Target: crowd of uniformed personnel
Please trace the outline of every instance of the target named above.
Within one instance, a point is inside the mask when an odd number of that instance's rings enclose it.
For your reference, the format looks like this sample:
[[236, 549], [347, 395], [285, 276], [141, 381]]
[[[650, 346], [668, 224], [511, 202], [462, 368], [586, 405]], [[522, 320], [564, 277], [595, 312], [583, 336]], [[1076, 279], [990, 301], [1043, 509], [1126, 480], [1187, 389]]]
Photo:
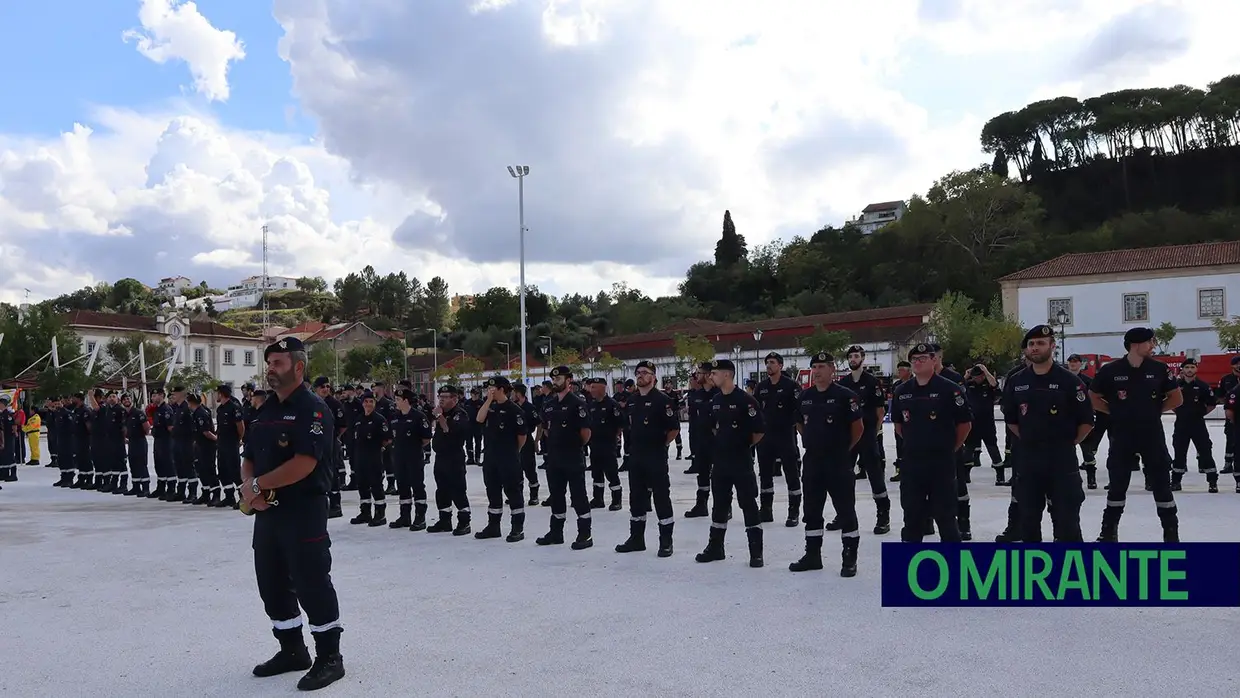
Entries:
[[[1098, 541], [1116, 541], [1131, 474], [1142, 469], [1167, 541], [1179, 540], [1174, 491], [1181, 490], [1190, 446], [1213, 494], [1219, 478], [1204, 417], [1221, 402], [1228, 417], [1225, 472], [1232, 472], [1240, 357], [1216, 391], [1195, 376], [1195, 362], [1185, 359], [1179, 378], [1151, 356], [1154, 344], [1149, 328], [1133, 328], [1124, 337], [1126, 354], [1086, 377], [1079, 356], [1055, 364], [1055, 335], [1049, 326], [1037, 326], [1024, 338], [1024, 361], [1001, 380], [980, 364], [961, 375], [943, 364], [939, 346], [919, 343], [900, 363], [889, 392], [865, 366], [865, 350], [850, 346], [838, 376], [836, 358], [822, 352], [811, 357], [811, 385], [806, 389], [784, 372], [784, 358], [774, 351], [765, 357], [766, 378], [741, 389], [733, 362], [719, 359], [696, 367], [685, 395], [665, 380], [660, 390], [655, 365], [645, 360], [610, 395], [602, 377], [574, 381], [569, 367], [557, 367], [535, 392], [498, 376], [467, 392], [451, 384], [439, 387], [435, 404], [403, 381], [396, 386], [334, 386], [322, 376], [311, 385], [332, 414], [334, 482], [326, 494], [330, 519], [343, 516], [340, 491], [358, 491], [359, 509], [351, 524], [520, 541], [525, 537], [526, 507], [547, 506], [551, 519], [538, 545], [563, 544], [570, 506], [576, 523], [573, 549], [593, 547], [592, 512], [623, 509], [622, 473], [628, 471], [630, 532], [616, 552], [645, 551], [648, 516], [656, 519], [658, 556], [672, 555], [675, 515], [670, 494], [669, 452], [682, 459], [682, 408], [687, 408], [688, 445], [698, 490], [685, 518], [711, 517], [709, 538], [698, 562], [721, 560], [734, 496], [742, 514], [751, 566], [763, 566], [762, 524], [775, 522], [775, 479], [783, 478], [787, 499], [786, 527], [805, 525], [805, 556], [790, 566], [794, 571], [822, 569], [821, 544], [826, 531], [841, 532], [843, 575], [855, 575], [860, 529], [854, 482], [868, 479], [875, 508], [873, 534], [891, 532], [891, 503], [886, 483], [898, 483], [903, 518], [900, 540], [917, 542], [937, 531], [942, 541], [972, 540], [969, 484], [986, 450], [998, 484], [1013, 488], [1007, 525], [998, 542], [1040, 541], [1042, 513], [1049, 510], [1055, 541], [1080, 541], [1084, 488], [1097, 489], [1095, 456], [1103, 433], [1109, 433], [1107, 500]], [[214, 411], [181, 387], [153, 392], [146, 407], [135, 405], [130, 395], [101, 391], [49, 401], [44, 410], [53, 463], [62, 472], [56, 486], [221, 508], [240, 507], [241, 448], [267, 393], [247, 383], [238, 399], [226, 385], [216, 389]], [[487, 523], [474, 534], [465, 467], [482, 465]], [[881, 430], [888, 415], [896, 433], [895, 475], [888, 480]], [[1165, 446], [1161, 415], [1174, 411], [1173, 454]], [[1001, 454], [993, 412], [996, 403], [1002, 411], [1006, 444]], [[434, 519], [424, 469], [432, 463]], [[388, 498], [395, 498], [399, 512], [388, 522]], [[540, 469], [544, 471], [548, 496], [540, 500]], [[11, 452], [11, 437], [4, 433], [0, 454]], [[506, 535], [500, 528], [506, 507], [511, 521]], [[154, 487], [147, 459], [153, 453]], [[835, 517], [823, 517], [829, 500]]]

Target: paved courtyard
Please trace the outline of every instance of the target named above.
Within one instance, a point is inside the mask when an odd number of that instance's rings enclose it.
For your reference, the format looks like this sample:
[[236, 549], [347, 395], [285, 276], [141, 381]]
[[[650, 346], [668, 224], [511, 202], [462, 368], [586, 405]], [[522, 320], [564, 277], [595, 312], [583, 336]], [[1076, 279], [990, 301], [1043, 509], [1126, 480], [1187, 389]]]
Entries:
[[[703, 566], [692, 561], [707, 539], [707, 520], [678, 520], [674, 557], [612, 552], [627, 535], [627, 512], [595, 512], [595, 548], [583, 552], [534, 546], [547, 525], [548, 509], [531, 508], [526, 542], [514, 544], [347, 525], [356, 508], [356, 493], [345, 493], [346, 519], [332, 521], [334, 572], [346, 629], [342, 640], [348, 676], [327, 691], [333, 695], [520, 696], [573, 695], [657, 696], [852, 695], [858, 696], [1213, 695], [1240, 695], [1232, 648], [1240, 622], [1240, 609], [881, 609], [879, 541], [898, 538], [870, 536], [875, 509], [864, 481], [857, 486], [863, 534], [858, 577], [838, 577], [839, 537], [827, 535], [824, 572], [792, 574], [786, 565], [801, 556], [803, 530], [767, 525], [765, 569], [749, 570], [741, 526], [729, 530], [728, 561]], [[23, 466], [18, 483], [5, 484], [0, 499], [0, 694], [18, 696], [269, 696], [294, 694], [295, 676], [255, 680], [248, 671], [276, 648], [254, 586], [249, 519], [235, 512], [52, 488], [55, 470]], [[1222, 492], [1210, 496], [1193, 463], [1179, 501], [1184, 541], [1237, 541], [1240, 501], [1230, 475], [1221, 478]], [[991, 540], [1004, 526], [1009, 490], [993, 486], [992, 470], [974, 470], [973, 527], [976, 540]], [[1120, 534], [1129, 541], [1161, 539], [1152, 499], [1136, 484]], [[672, 462], [677, 516], [691, 506], [696, 482], [683, 472], [689, 461]], [[1087, 538], [1097, 535], [1105, 491], [1089, 491], [1082, 517]], [[474, 514], [485, 514], [480, 468], [469, 468]], [[1221, 423], [1212, 423], [1216, 455], [1222, 460]], [[894, 457], [893, 435], [887, 426], [887, 454]]]

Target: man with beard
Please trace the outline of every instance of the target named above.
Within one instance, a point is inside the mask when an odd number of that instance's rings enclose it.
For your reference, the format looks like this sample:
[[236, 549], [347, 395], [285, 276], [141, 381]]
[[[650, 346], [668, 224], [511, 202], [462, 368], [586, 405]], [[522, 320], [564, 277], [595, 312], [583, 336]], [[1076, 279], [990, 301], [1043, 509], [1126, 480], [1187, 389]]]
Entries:
[[76, 449], [75, 445], [76, 429], [76, 422], [74, 416], [74, 398], [70, 397], [59, 402], [54, 418], [56, 422], [58, 435], [56, 446], [58, 450], [57, 461], [60, 471], [60, 479], [52, 486], [65, 488], [72, 487], [76, 473]]
[[[1228, 396], [1240, 386], [1240, 355], [1231, 357], [1230, 362], [1231, 371], [1220, 379], [1216, 395], [1218, 402], [1225, 404]], [[1235, 436], [1237, 427], [1232, 421], [1226, 421], [1224, 427], [1225, 443], [1224, 466], [1221, 474], [1231, 474], [1235, 473], [1234, 466]]]
[[535, 434], [540, 422], [539, 413], [532, 401], [527, 398], [527, 385], [518, 382], [513, 388], [513, 399], [522, 410], [527, 428], [528, 436], [521, 450], [521, 459], [522, 469], [528, 484], [529, 492], [527, 506], [537, 506], [539, 502], [539, 482], [536, 459], [536, 439], [531, 435]]
[[210, 411], [203, 403], [197, 394], [191, 393], [186, 396], [188, 407], [192, 414], [193, 424], [193, 443], [197, 477], [202, 489], [200, 496], [196, 500], [187, 499], [185, 503], [212, 506], [220, 500], [221, 488], [216, 459], [218, 437]]
[[124, 430], [124, 437], [127, 448], [131, 487], [124, 495], [145, 497], [149, 492], [149, 478], [147, 436], [150, 432], [150, 425], [144, 410], [135, 406], [130, 395], [125, 394], [121, 401], [125, 421]]
[[1174, 456], [1171, 486], [1173, 491], [1181, 491], [1183, 477], [1187, 470], [1187, 455], [1190, 444], [1196, 451], [1199, 472], [1206, 474], [1209, 493], [1217, 493], [1218, 474], [1212, 452], [1212, 444], [1204, 418], [1217, 406], [1213, 392], [1209, 385], [1197, 377], [1197, 361], [1187, 357], [1181, 364], [1181, 376], [1178, 383], [1183, 395], [1183, 403], [1175, 409], [1175, 419], [1172, 439]]
[[[471, 531], [471, 514], [466, 487], [466, 442], [471, 436], [472, 430], [466, 410], [459, 405], [461, 392], [456, 386], [445, 385], [438, 388], [439, 405], [432, 414], [435, 424], [432, 446], [435, 454], [433, 474], [436, 486], [435, 498], [439, 516], [438, 522], [426, 529], [428, 533], [450, 532], [457, 536], [468, 535]], [[452, 512], [455, 504], [459, 523], [454, 530], [452, 524]]]
[[697, 387], [691, 391], [688, 397], [690, 404], [690, 441], [693, 452], [693, 463], [697, 484], [696, 497], [694, 506], [684, 514], [685, 518], [698, 518], [710, 515], [708, 507], [711, 489], [711, 478], [713, 458], [713, 424], [712, 401], [717, 392], [711, 377], [712, 362], [707, 361], [699, 365], [697, 371]]
[[217, 441], [219, 476], [223, 491], [223, 498], [212, 501], [212, 506], [223, 508], [237, 508], [236, 490], [241, 485], [240, 460], [240, 449], [245, 433], [245, 424], [239, 403], [233, 398], [231, 385], [221, 384], [216, 391], [217, 404], [216, 413]]
[[961, 542], [957, 513], [957, 458], [971, 427], [972, 416], [961, 387], [938, 373], [936, 346], [920, 343], [909, 351], [908, 359], [913, 367], [913, 379], [901, 384], [894, 393], [892, 419], [897, 434], [905, 439], [905, 456], [900, 492], [904, 523], [901, 533], [901, 541], [920, 543], [926, 534], [926, 522], [930, 517], [938, 524], [941, 542]]
[[760, 512], [757, 501], [758, 490], [753, 461], [753, 449], [763, 438], [764, 428], [762, 415], [757, 403], [748, 393], [738, 388], [735, 382], [736, 369], [732, 360], [718, 359], [712, 362], [711, 381], [720, 390], [712, 399], [711, 411], [713, 422], [712, 492], [714, 497], [708, 543], [705, 549], [694, 557], [698, 563], [707, 563], [726, 559], [724, 544], [727, 524], [731, 514], [733, 488], [743, 515], [750, 555], [749, 566], [756, 569], [763, 566], [763, 537]]
[[592, 510], [607, 506], [604, 501], [604, 493], [608, 487], [611, 493], [610, 511], [619, 511], [622, 507], [622, 487], [618, 471], [618, 460], [614, 447], [624, 420], [621, 408], [606, 392], [606, 380], [602, 378], [590, 378], [585, 381], [590, 392], [589, 411], [591, 435], [589, 457], [590, 468], [593, 484], [593, 497], [590, 503]]
[[587, 409], [583, 401], [568, 390], [572, 372], [567, 366], [559, 366], [551, 371], [553, 393], [544, 403], [540, 427], [546, 446], [546, 466], [550, 496], [551, 519], [549, 532], [535, 541], [539, 545], [564, 544], [563, 534], [567, 514], [566, 493], [571, 493], [571, 505], [577, 516], [577, 537], [571, 546], [573, 550], [583, 550], [593, 546], [591, 531], [591, 513], [584, 480], [585, 468], [582, 446], [590, 441], [591, 432]]
[[[271, 396], [259, 410], [251, 437], [247, 439], [242, 468], [243, 510], [255, 512], [253, 543], [257, 587], [281, 649], [269, 660], [253, 668], [254, 676], [265, 677], [310, 669], [297, 683], [298, 690], [319, 690], [346, 675], [340, 651], [341, 622], [337, 595], [331, 580], [331, 559], [326, 496], [335, 477], [331, 451], [335, 425], [324, 401], [305, 387], [306, 350], [300, 340], [288, 337], [267, 347], [264, 353]], [[317, 650], [313, 663], [303, 640], [301, 611], [304, 607]]]
[[1165, 542], [1178, 544], [1178, 513], [1170, 485], [1170, 465], [1161, 418], [1163, 414], [1182, 405], [1184, 395], [1165, 364], [1151, 358], [1155, 347], [1154, 333], [1148, 327], [1128, 329], [1123, 340], [1126, 355], [1099, 368], [1089, 390], [1094, 409], [1111, 414], [1111, 435], [1107, 463], [1109, 483], [1099, 542], [1118, 542], [1118, 530], [1132, 473], [1137, 468], [1138, 458], [1145, 467], [1146, 478], [1152, 491]]
[[649, 361], [640, 361], [635, 370], [637, 391], [631, 398], [623, 415], [633, 439], [633, 457], [629, 471], [630, 493], [630, 534], [627, 540], [614, 549], [619, 553], [637, 552], [646, 550], [645, 537], [646, 521], [651, 499], [658, 519], [659, 542], [658, 557], [669, 557], [673, 551], [674, 514], [670, 497], [670, 475], [668, 457], [668, 445], [678, 438], [680, 424], [677, 405], [665, 393], [655, 389], [655, 365]]
[[355, 462], [358, 470], [359, 514], [350, 520], [350, 524], [357, 525], [366, 524], [373, 527], [386, 525], [386, 501], [385, 497], [383, 453], [391, 442], [391, 433], [389, 420], [379, 413], [376, 406], [377, 401], [373, 393], [367, 389], [361, 396], [363, 415], [355, 426]]
[[333, 394], [330, 379], [325, 376], [315, 377], [313, 388], [318, 397], [324, 401], [333, 417], [334, 428], [332, 436], [332, 448], [330, 454], [334, 467], [335, 477], [328, 495], [329, 509], [328, 518], [341, 518], [343, 514], [341, 502], [341, 489], [346, 482], [347, 476], [343, 455], [342, 440], [347, 420], [345, 407]]
[[[998, 448], [997, 433], [993, 417], [994, 407], [999, 401], [1000, 393], [998, 381], [983, 363], [978, 363], [969, 371], [969, 375], [964, 384], [966, 397], [975, 418], [965, 450], [965, 454], [970, 468], [980, 467], [984, 445], [991, 460], [991, 467], [995, 472], [996, 486], [1004, 486], [1006, 481], [1002, 456]], [[992, 418], [986, 419], [989, 414]]]
[[757, 446], [760, 494], [760, 515], [763, 523], [773, 522], [774, 479], [778, 469], [782, 468], [788, 491], [788, 509], [785, 525], [793, 528], [799, 524], [802, 495], [800, 473], [800, 456], [796, 434], [796, 412], [799, 387], [794, 381], [783, 374], [784, 358], [774, 351], [765, 356], [766, 376], [756, 388], [754, 396], [762, 411], [765, 434]]
[[[398, 518], [389, 524], [390, 529], [407, 528], [412, 532], [426, 529], [427, 493], [425, 482], [424, 447], [429, 444], [433, 436], [430, 422], [423, 412], [414, 408], [416, 397], [412, 390], [401, 388], [395, 395], [397, 412], [391, 423], [393, 446], [393, 455], [396, 466], [400, 512]], [[415, 515], [411, 520], [411, 509]]]
[[[911, 379], [911, 364], [905, 360], [900, 360], [896, 366], [896, 376], [891, 386], [891, 394], [893, 395], [896, 388], [903, 383]], [[899, 483], [901, 478], [900, 470], [903, 454], [903, 440], [897, 432], [895, 437], [896, 449], [896, 453], [895, 472], [888, 482]], [[888, 410], [890, 411], [890, 396], [889, 398]]]
[[1019, 509], [1020, 539], [1029, 543], [1040, 543], [1042, 539], [1042, 515], [1048, 501], [1053, 509], [1052, 524], [1055, 542], [1077, 543], [1082, 541], [1080, 510], [1084, 497], [1076, 457], [1077, 446], [1088, 434], [1093, 424], [1093, 411], [1082, 383], [1066, 369], [1053, 362], [1056, 343], [1053, 329], [1047, 325], [1038, 325], [1029, 330], [1023, 339], [1031, 366], [1013, 375], [1004, 391], [1002, 410], [1006, 426], [1020, 439], [1019, 472], [1012, 487]]
[[813, 384], [800, 395], [797, 416], [797, 427], [804, 440], [806, 451], [804, 462], [805, 512], [805, 554], [801, 559], [790, 564], [789, 569], [794, 572], [823, 569], [821, 553], [825, 528], [823, 512], [828, 496], [837, 514], [836, 519], [842, 538], [842, 559], [841, 576], [852, 577], [856, 575], [860, 535], [855, 503], [855, 481], [852, 475], [853, 450], [864, 436], [865, 428], [861, 405], [856, 394], [835, 380], [835, 357], [828, 353], [820, 351], [810, 359]]
[[507, 378], [496, 376], [486, 382], [486, 397], [479, 409], [475, 419], [483, 429], [483, 438], [485, 455], [483, 465], [484, 484], [488, 501], [488, 524], [475, 535], [476, 539], [500, 538], [504, 500], [507, 499], [511, 517], [511, 530], [505, 541], [512, 543], [523, 541], [525, 516], [520, 455], [527, 438], [527, 427], [522, 410], [510, 399], [511, 385]]
[[[1096, 472], [1097, 474], [1096, 453], [1102, 437], [1107, 430], [1109, 416], [1104, 413], [1098, 412], [1095, 416], [1094, 428], [1080, 445], [1082, 456], [1082, 462], [1081, 469], [1086, 473], [1087, 481], [1087, 489], [1097, 489]], [[1080, 355], [1074, 354], [1068, 357], [1067, 364], [1068, 370], [1075, 375], [1085, 388], [1087, 395], [1093, 380], [1083, 372], [1084, 362]], [[1022, 365], [1013, 371], [1024, 367]]]
[[[890, 512], [891, 504], [885, 481], [885, 470], [879, 455], [878, 442], [881, 433], [880, 428], [886, 412], [886, 396], [876, 376], [865, 368], [865, 351], [861, 346], [855, 345], [848, 348], [847, 353], [849, 372], [839, 379], [840, 385], [856, 395], [861, 407], [862, 420], [865, 430], [855, 449], [855, 453], [862, 473], [869, 479], [872, 495], [876, 505], [876, 523], [873, 531], [876, 536], [890, 532]], [[843, 523], [838, 516], [826, 525], [826, 531], [842, 530]]]

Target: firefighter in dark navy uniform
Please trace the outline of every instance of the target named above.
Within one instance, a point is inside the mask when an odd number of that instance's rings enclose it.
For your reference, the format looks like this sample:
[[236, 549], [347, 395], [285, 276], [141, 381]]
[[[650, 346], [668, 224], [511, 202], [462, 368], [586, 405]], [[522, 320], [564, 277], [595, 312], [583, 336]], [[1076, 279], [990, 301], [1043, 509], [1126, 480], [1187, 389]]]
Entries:
[[[1229, 395], [1240, 386], [1240, 356], [1233, 356], [1230, 360], [1230, 372], [1221, 377], [1216, 393], [1216, 399], [1221, 404], [1225, 404]], [[1235, 422], [1227, 421], [1224, 426], [1225, 445], [1224, 454], [1224, 466], [1221, 474], [1235, 474], [1234, 464], [1235, 436], [1237, 429]]]
[[714, 395], [718, 392], [711, 379], [711, 362], [704, 362], [698, 366], [698, 387], [690, 392], [688, 399], [691, 405], [689, 426], [690, 437], [697, 488], [694, 506], [684, 514], [685, 518], [699, 518], [711, 515], [708, 507], [711, 489], [711, 478], [713, 447], [713, 415], [711, 407]]
[[[1012, 488], [1007, 511], [1007, 521], [1004, 530], [996, 537], [995, 542], [1017, 542], [1021, 540], [1018, 497], [1019, 491], [1015, 484], [1019, 474], [1019, 438], [1005, 424], [1005, 448], [1004, 467], [1012, 470], [1011, 477], [1005, 480], [1005, 485]], [[1011, 383], [1013, 377], [1026, 369], [1031, 363], [1026, 355], [1028, 343], [1022, 340], [1021, 349], [1022, 353], [1021, 362], [1005, 374], [1003, 389], [1005, 394]], [[1080, 448], [1085, 449], [1083, 441]]]
[[835, 380], [835, 357], [821, 351], [810, 358], [813, 384], [800, 395], [797, 415], [798, 429], [805, 445], [804, 471], [805, 505], [805, 554], [801, 559], [790, 564], [789, 569], [794, 572], [823, 569], [821, 553], [825, 528], [823, 511], [829, 497], [836, 512], [842, 539], [842, 576], [853, 577], [857, 570], [857, 558], [860, 536], [855, 504], [855, 482], [852, 467], [854, 449], [866, 431], [858, 395]]
[[756, 387], [753, 394], [763, 413], [763, 421], [766, 433], [757, 446], [760, 494], [760, 515], [764, 523], [773, 522], [774, 478], [782, 468], [788, 491], [788, 509], [785, 525], [792, 528], [799, 524], [802, 496], [800, 472], [800, 453], [797, 446], [796, 427], [796, 404], [800, 389], [797, 383], [783, 373], [784, 361], [782, 356], [774, 351], [765, 356], [766, 377]]
[[233, 398], [231, 385], [223, 384], [217, 388], [216, 426], [219, 475], [223, 488], [223, 498], [215, 501], [212, 506], [224, 508], [237, 508], [236, 491], [240, 484], [240, 449], [243, 441], [246, 427], [242, 409], [237, 400]]
[[1052, 524], [1055, 542], [1081, 543], [1080, 509], [1085, 497], [1077, 462], [1077, 447], [1087, 436], [1092, 427], [1094, 414], [1084, 386], [1070, 371], [1054, 362], [1055, 340], [1053, 329], [1047, 325], [1039, 325], [1030, 329], [1023, 339], [1031, 366], [1012, 376], [1005, 387], [1002, 408], [1005, 424], [1019, 439], [1019, 475], [1012, 486], [1019, 510], [1019, 538], [1025, 542], [1037, 543], [1042, 541], [1042, 515], [1049, 501], [1053, 511]]
[[[859, 401], [865, 433], [854, 449], [854, 455], [862, 474], [869, 480], [872, 496], [876, 505], [876, 523], [873, 531], [876, 536], [890, 532], [890, 515], [891, 503], [885, 480], [885, 468], [879, 452], [879, 442], [881, 438], [881, 428], [886, 412], [886, 396], [876, 376], [865, 368], [865, 351], [861, 346], [855, 345], [847, 349], [848, 372], [839, 379], [840, 384], [855, 394]], [[841, 530], [841, 521], [837, 518], [826, 525], [826, 530]]]
[[351, 524], [357, 525], [366, 524], [372, 527], [386, 525], [386, 507], [383, 454], [391, 442], [390, 422], [376, 408], [377, 401], [373, 393], [367, 389], [362, 395], [363, 414], [355, 426], [355, 466], [358, 472], [359, 514], [350, 520]]
[[971, 428], [972, 416], [961, 386], [938, 372], [936, 347], [922, 342], [909, 351], [908, 359], [913, 366], [913, 378], [901, 384], [893, 394], [892, 422], [905, 445], [900, 494], [905, 519], [900, 538], [905, 542], [921, 542], [926, 534], [926, 521], [929, 516], [937, 523], [942, 542], [961, 542], [957, 518], [957, 457]]
[[134, 404], [130, 395], [126, 393], [122, 399], [125, 422], [125, 435], [130, 473], [131, 488], [125, 495], [145, 497], [149, 494], [149, 477], [147, 436], [150, 432], [150, 425], [145, 412]]
[[1127, 354], [1098, 369], [1089, 391], [1095, 410], [1110, 413], [1110, 440], [1107, 463], [1109, 483], [1099, 542], [1117, 542], [1119, 525], [1124, 509], [1132, 472], [1138, 467], [1138, 457], [1145, 468], [1145, 476], [1153, 495], [1165, 542], [1179, 543], [1178, 514], [1170, 483], [1171, 462], [1166, 447], [1161, 415], [1180, 406], [1183, 401], [1182, 392], [1166, 364], [1151, 358], [1155, 347], [1154, 332], [1146, 327], [1128, 329], [1123, 340]]
[[216, 459], [218, 438], [210, 410], [203, 404], [200, 395], [191, 392], [186, 398], [188, 407], [191, 411], [193, 422], [193, 442], [196, 471], [201, 490], [200, 496], [194, 500], [187, 499], [185, 503], [206, 506], [210, 506], [219, 501], [222, 493]]
[[504, 500], [507, 500], [511, 518], [511, 528], [506, 540], [511, 543], [523, 541], [525, 518], [521, 463], [521, 451], [527, 439], [528, 430], [523, 411], [511, 398], [511, 383], [506, 377], [497, 376], [487, 379], [485, 397], [474, 419], [482, 429], [483, 436], [482, 461], [484, 484], [488, 501], [488, 524], [474, 536], [478, 539], [500, 538]]
[[994, 419], [986, 419], [993, 416], [995, 406], [999, 401], [1001, 393], [997, 379], [984, 364], [979, 363], [969, 370], [964, 385], [966, 396], [975, 418], [965, 450], [965, 456], [971, 468], [980, 468], [983, 448], [988, 452], [992, 468], [995, 472], [995, 486], [1005, 486], [1006, 482], [1003, 458], [998, 447], [997, 431]]
[[389, 528], [407, 528], [411, 531], [420, 531], [426, 529], [426, 514], [428, 507], [425, 473], [424, 448], [429, 445], [433, 437], [432, 427], [425, 413], [414, 407], [418, 398], [409, 388], [400, 388], [395, 394], [396, 413], [390, 424], [393, 442], [392, 449], [397, 478], [399, 502], [399, 516], [389, 524]]
[[165, 393], [161, 388], [150, 393], [154, 409], [151, 415], [151, 431], [153, 446], [153, 459], [157, 481], [156, 488], [146, 496], [150, 498], [165, 499], [173, 495], [176, 488], [176, 470], [174, 460], [173, 430], [175, 419], [173, 408], [165, 400]]
[[[1097, 489], [1096, 475], [1097, 471], [1096, 453], [1102, 437], [1107, 429], [1106, 414], [1094, 412], [1094, 427], [1086, 438], [1080, 445], [1082, 457], [1081, 470], [1086, 473], [1086, 488], [1091, 489]], [[1080, 355], [1074, 354], [1068, 357], [1067, 368], [1083, 384], [1087, 395], [1092, 381], [1091, 377], [1084, 373], [1085, 362]]]
[[1191, 358], [1185, 358], [1181, 364], [1181, 376], [1178, 382], [1183, 395], [1183, 403], [1174, 410], [1175, 418], [1172, 438], [1173, 450], [1173, 468], [1171, 486], [1173, 491], [1181, 491], [1183, 477], [1187, 470], [1187, 456], [1190, 445], [1195, 449], [1198, 462], [1198, 470], [1206, 475], [1209, 493], [1217, 493], [1218, 474], [1212, 452], [1213, 448], [1205, 418], [1218, 405], [1212, 388], [1197, 376], [1197, 362]]
[[521, 458], [522, 468], [529, 490], [527, 506], [537, 506], [539, 502], [539, 478], [537, 470], [535, 435], [540, 422], [539, 411], [533, 401], [527, 398], [528, 388], [524, 383], [518, 383], [513, 386], [514, 400], [522, 410], [527, 428], [527, 438], [521, 451]]
[[545, 536], [536, 539], [537, 545], [551, 545], [564, 543], [563, 533], [567, 516], [566, 492], [570, 495], [572, 507], [577, 516], [577, 537], [571, 547], [575, 550], [583, 550], [593, 546], [591, 511], [585, 485], [585, 464], [582, 446], [589, 442], [591, 433], [588, 411], [583, 400], [570, 390], [571, 370], [566, 366], [558, 366], [552, 370], [552, 391], [543, 403], [540, 428], [546, 445], [546, 465], [551, 513], [550, 530]]
[[331, 381], [325, 376], [318, 376], [313, 383], [313, 388], [316, 394], [324, 401], [332, 415], [335, 426], [333, 438], [332, 458], [335, 466], [336, 478], [329, 493], [329, 518], [339, 518], [343, 516], [341, 501], [341, 491], [346, 482], [347, 475], [344, 462], [342, 440], [347, 417], [345, 408], [342, 402], [333, 395]]
[[[309, 669], [296, 686], [301, 690], [318, 690], [344, 677], [345, 671], [340, 651], [341, 622], [337, 595], [331, 580], [331, 561], [327, 495], [335, 478], [332, 456], [333, 417], [324, 402], [304, 386], [307, 354], [300, 340], [287, 338], [267, 347], [264, 354], [271, 393], [256, 415], [253, 434], [247, 439], [242, 467], [242, 510], [255, 513], [253, 545], [258, 589], [281, 649], [269, 660], [255, 667], [253, 674], [264, 677]], [[305, 610], [317, 652], [312, 663], [302, 635], [301, 609]]]
[[[466, 475], [466, 440], [472, 437], [472, 429], [467, 412], [460, 404], [462, 392], [456, 386], [445, 385], [438, 388], [439, 404], [432, 414], [435, 424], [432, 445], [435, 454], [433, 475], [436, 487], [435, 496], [439, 517], [438, 521], [426, 529], [428, 533], [451, 533], [455, 536], [468, 535], [471, 531], [471, 510], [467, 494]], [[452, 512], [455, 505], [458, 519], [455, 529], [452, 524]]]
[[673, 551], [674, 515], [670, 495], [669, 444], [678, 437], [680, 425], [678, 406], [667, 394], [655, 388], [656, 367], [651, 361], [640, 361], [635, 368], [637, 391], [632, 395], [624, 411], [624, 419], [633, 442], [629, 470], [630, 496], [630, 533], [628, 539], [614, 548], [620, 553], [638, 552], [646, 550], [645, 535], [647, 519], [651, 501], [658, 520], [659, 543], [658, 557], [669, 557]]
[[[588, 378], [585, 382], [590, 394], [588, 403], [591, 431], [591, 443], [594, 447], [589, 450], [589, 461], [593, 485], [592, 509], [607, 507], [612, 511], [621, 510], [623, 491], [618, 470], [618, 459], [616, 453], [620, 431], [624, 423], [623, 409], [607, 393], [607, 384], [605, 378]], [[604, 500], [604, 492], [608, 489], [612, 493], [609, 507]]]

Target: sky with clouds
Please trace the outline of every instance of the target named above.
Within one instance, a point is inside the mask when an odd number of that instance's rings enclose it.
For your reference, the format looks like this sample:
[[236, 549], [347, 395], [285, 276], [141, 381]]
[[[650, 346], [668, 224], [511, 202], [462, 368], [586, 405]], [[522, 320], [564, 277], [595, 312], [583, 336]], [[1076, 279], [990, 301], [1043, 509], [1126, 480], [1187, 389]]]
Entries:
[[1086, 97], [1122, 87], [1208, 83], [1240, 64], [1240, 47], [1232, 37], [1240, 3], [1059, 0], [882, 0], [867, 4], [813, 0], [213, 0], [57, 1], [0, 4], [0, 279], [0, 301], [42, 300], [92, 283], [131, 276], [153, 285], [162, 276], [183, 275], [222, 287], [261, 270], [261, 226], [268, 225], [270, 274], [337, 277], [371, 263], [380, 273], [400, 270], [424, 280], [440, 274], [458, 294], [518, 283], [517, 185], [505, 165], [529, 165], [525, 189], [527, 282], [553, 293], [596, 292], [620, 281], [656, 296], [672, 292], [688, 266], [711, 255], [725, 208], [752, 245], [840, 224], [871, 202], [909, 197], [946, 172], [983, 162], [977, 138], [986, 119], [1037, 99], [1066, 95]]

